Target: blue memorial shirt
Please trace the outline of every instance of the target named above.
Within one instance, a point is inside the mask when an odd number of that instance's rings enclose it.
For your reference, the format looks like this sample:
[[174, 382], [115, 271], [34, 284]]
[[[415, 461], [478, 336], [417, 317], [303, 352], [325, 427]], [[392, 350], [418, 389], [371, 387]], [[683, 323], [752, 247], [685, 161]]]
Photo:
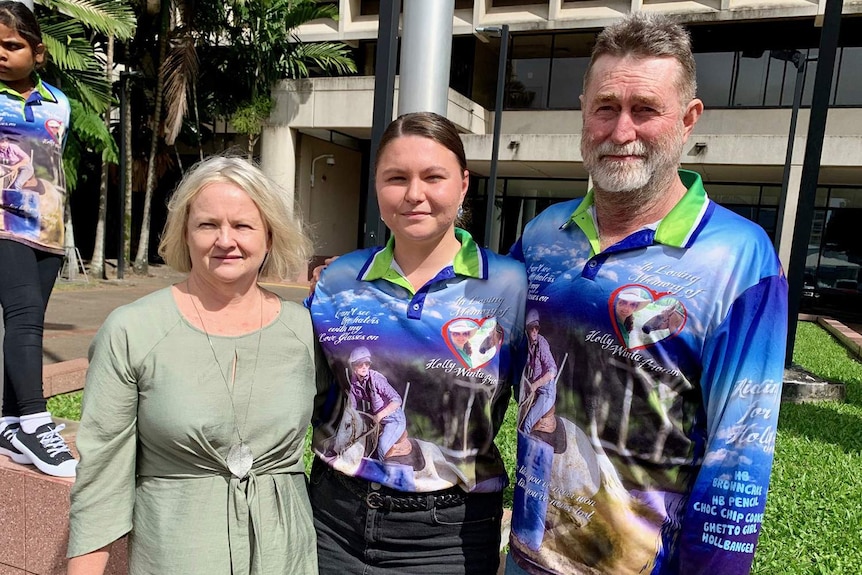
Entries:
[[[329, 369], [322, 387], [330, 393], [329, 407], [319, 414], [312, 444], [316, 455], [338, 471], [404, 491], [425, 492], [460, 486], [467, 491], [499, 491], [507, 484], [507, 474], [494, 442], [510, 397], [512, 375], [522, 367], [515, 354], [522, 344], [527, 280], [522, 263], [480, 248], [465, 230], [455, 229], [462, 246], [453, 261], [424, 286], [414, 290], [395, 264], [393, 239], [385, 247], [357, 251], [341, 257], [326, 268], [308, 302], [317, 339]], [[355, 408], [348, 399], [355, 370], [369, 369], [358, 361], [350, 364], [350, 355], [369, 357], [372, 371], [382, 374], [400, 397], [400, 407], [406, 418], [406, 429], [388, 458], [376, 451], [383, 432], [369, 411]], [[386, 396], [377, 403], [377, 408], [399, 399]]]
[[[748, 574], [761, 524], [772, 462], [782, 384], [787, 318], [787, 283], [769, 239], [760, 227], [709, 200], [697, 173], [679, 171], [688, 192], [664, 219], [601, 251], [590, 191], [585, 198], [553, 205], [529, 223], [511, 255], [525, 263], [529, 281], [528, 312], [537, 314], [558, 368], [555, 400], [542, 425], [519, 430], [518, 463], [511, 544], [514, 560], [529, 573], [649, 573], [653, 575]], [[520, 422], [538, 397], [522, 385]]]
[[57, 254], [64, 254], [64, 216], [66, 193], [62, 156], [70, 118], [70, 104], [62, 92], [37, 77], [36, 86], [26, 99], [0, 81], [0, 183], [0, 239], [8, 239], [20, 242], [37, 249]]

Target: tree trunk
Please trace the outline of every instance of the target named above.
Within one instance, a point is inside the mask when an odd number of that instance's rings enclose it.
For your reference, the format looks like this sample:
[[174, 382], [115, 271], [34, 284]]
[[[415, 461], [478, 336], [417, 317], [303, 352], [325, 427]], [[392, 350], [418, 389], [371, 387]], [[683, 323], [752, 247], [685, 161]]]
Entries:
[[121, 128], [124, 141], [125, 166], [126, 166], [123, 185], [124, 193], [121, 199], [123, 203], [123, 235], [121, 248], [123, 251], [123, 266], [124, 272], [131, 262], [131, 246], [132, 202], [133, 164], [132, 139], [131, 97], [126, 97], [123, 113], [125, 120], [124, 124]]
[[253, 158], [254, 150], [257, 139], [254, 135], [248, 133], [247, 138], [247, 158], [249, 162], [253, 162]]
[[67, 195], [64, 211], [64, 216], [65, 236], [64, 241], [65, 259], [64, 263], [67, 273], [67, 279], [71, 281], [76, 281], [79, 268], [79, 264], [75, 247], [74, 235], [74, 231], [71, 214], [70, 197]]
[[[106, 279], [104, 262], [105, 248], [105, 233], [108, 196], [108, 181], [109, 165], [103, 157], [100, 184], [98, 215], [93, 252], [90, 264], [90, 272], [94, 278]], [[105, 69], [108, 82], [112, 81], [114, 41], [112, 34], [108, 39]], [[110, 106], [105, 113], [105, 124], [109, 131], [111, 111]]]
[[155, 186], [156, 155], [161, 134], [161, 122], [164, 87], [164, 72], [163, 68], [167, 53], [170, 12], [170, 0], [161, 0], [161, 22], [159, 36], [159, 63], [155, 96], [155, 102], [152, 121], [152, 135], [148, 161], [144, 203], [141, 228], [137, 252], [133, 266], [134, 272], [143, 275], [147, 273], [148, 269], [149, 242], [152, 198]]
[[192, 93], [192, 101], [194, 113], [196, 130], [198, 137], [198, 148], [200, 161], [204, 161], [203, 140], [201, 133], [201, 124], [198, 106], [196, 85], [194, 82], [191, 87]]

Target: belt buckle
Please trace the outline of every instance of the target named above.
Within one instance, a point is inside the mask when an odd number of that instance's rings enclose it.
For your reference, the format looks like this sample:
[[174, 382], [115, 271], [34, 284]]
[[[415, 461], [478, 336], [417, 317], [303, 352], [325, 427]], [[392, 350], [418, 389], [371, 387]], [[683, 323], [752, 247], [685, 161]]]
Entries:
[[377, 491], [372, 491], [366, 496], [365, 501], [368, 507], [372, 509], [378, 509], [384, 506], [385, 500], [383, 496]]

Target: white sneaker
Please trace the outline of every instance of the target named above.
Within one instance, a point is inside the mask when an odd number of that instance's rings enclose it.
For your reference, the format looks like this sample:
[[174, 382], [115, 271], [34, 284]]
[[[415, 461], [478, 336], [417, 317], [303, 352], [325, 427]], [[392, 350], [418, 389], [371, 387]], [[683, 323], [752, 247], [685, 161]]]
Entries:
[[12, 445], [43, 473], [59, 477], [75, 477], [77, 461], [59, 432], [66, 427], [62, 424], [58, 426], [52, 422], [38, 427], [33, 434], [24, 433], [23, 429], [18, 429], [11, 441]]
[[7, 425], [0, 434], [0, 454], [7, 456], [14, 462], [20, 464], [30, 464], [30, 458], [22, 453], [12, 444], [12, 440], [20, 430], [20, 426], [16, 423], [12, 423]]

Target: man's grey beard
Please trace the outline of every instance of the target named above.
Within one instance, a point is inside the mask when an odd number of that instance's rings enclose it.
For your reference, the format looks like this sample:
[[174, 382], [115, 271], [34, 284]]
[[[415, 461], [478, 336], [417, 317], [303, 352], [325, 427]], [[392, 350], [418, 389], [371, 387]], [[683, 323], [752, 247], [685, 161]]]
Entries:
[[[649, 146], [641, 140], [636, 140], [620, 147], [608, 141], [594, 146], [583, 136], [581, 147], [584, 166], [591, 176], [595, 187], [601, 191], [613, 193], [624, 192], [640, 192], [646, 196], [661, 190], [653, 190], [654, 185], [662, 182], [655, 180], [665, 178], [668, 172], [674, 172], [678, 166], [682, 148], [682, 132], [674, 134], [653, 146]], [[601, 157], [608, 155], [624, 156], [629, 155], [640, 156], [640, 160], [621, 162], [617, 162]]]

